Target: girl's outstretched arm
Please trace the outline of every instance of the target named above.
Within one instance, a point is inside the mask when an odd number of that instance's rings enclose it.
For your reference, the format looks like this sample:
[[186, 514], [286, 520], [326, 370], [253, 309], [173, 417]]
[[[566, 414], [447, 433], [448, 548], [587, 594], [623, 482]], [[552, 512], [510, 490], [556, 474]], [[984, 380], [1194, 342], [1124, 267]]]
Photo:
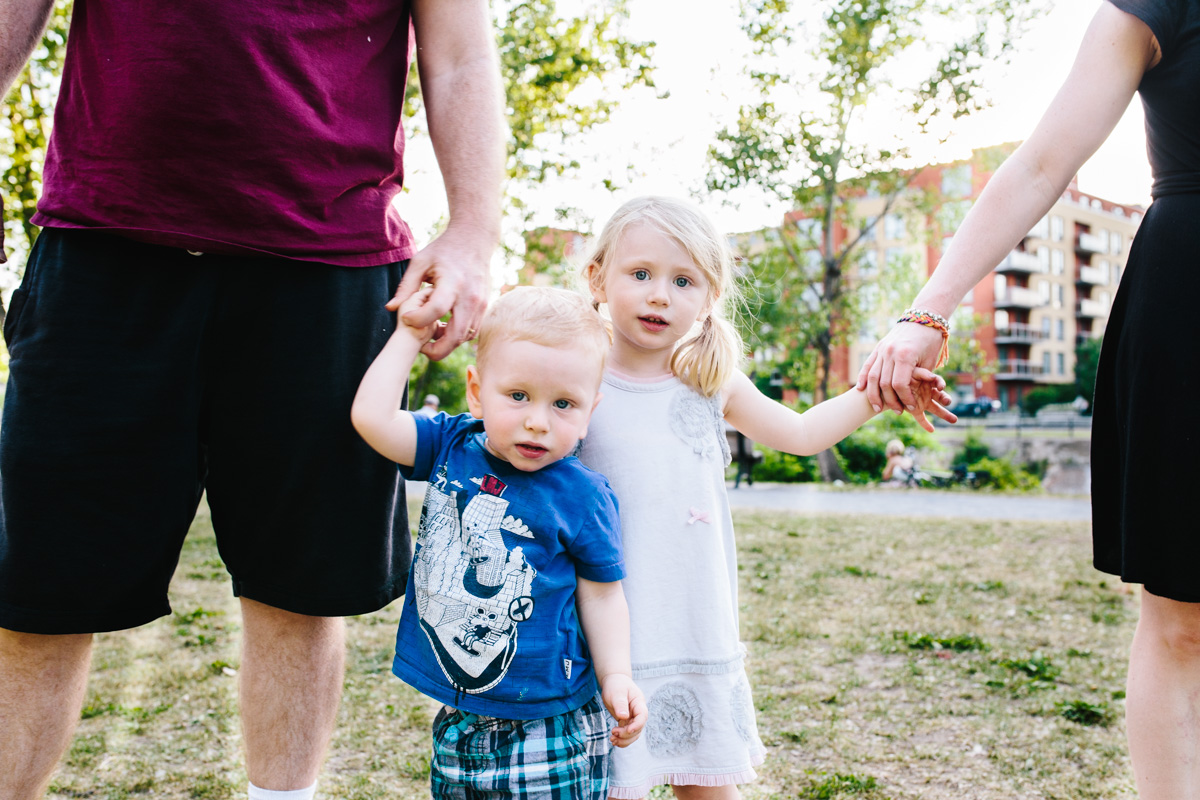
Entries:
[[[724, 414], [727, 421], [748, 438], [772, 449], [799, 455], [813, 455], [839, 442], [867, 421], [877, 413], [869, 403], [865, 392], [855, 388], [825, 401], [802, 413], [797, 412], [763, 395], [745, 374], [737, 372], [724, 389]], [[921, 391], [928, 393], [930, 401], [945, 405], [952, 399], [944, 392], [944, 380], [929, 371], [918, 368], [913, 376], [921, 381]]]

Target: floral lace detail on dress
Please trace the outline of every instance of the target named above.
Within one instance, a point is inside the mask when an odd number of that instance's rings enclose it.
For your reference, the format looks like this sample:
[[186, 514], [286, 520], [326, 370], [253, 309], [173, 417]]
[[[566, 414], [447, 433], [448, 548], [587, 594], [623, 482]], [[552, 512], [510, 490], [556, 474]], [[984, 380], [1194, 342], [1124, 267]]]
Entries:
[[670, 756], [679, 755], [695, 749], [700, 739], [702, 724], [702, 711], [699, 700], [693, 690], [681, 681], [664, 684], [648, 701], [648, 719], [645, 730], [646, 743], [649, 750], [657, 756]]
[[726, 466], [731, 462], [731, 455], [724, 431], [724, 422], [721, 410], [721, 400], [719, 396], [707, 398], [690, 389], [682, 388], [672, 398], [669, 410], [669, 419], [672, 431], [705, 461], [720, 457]]

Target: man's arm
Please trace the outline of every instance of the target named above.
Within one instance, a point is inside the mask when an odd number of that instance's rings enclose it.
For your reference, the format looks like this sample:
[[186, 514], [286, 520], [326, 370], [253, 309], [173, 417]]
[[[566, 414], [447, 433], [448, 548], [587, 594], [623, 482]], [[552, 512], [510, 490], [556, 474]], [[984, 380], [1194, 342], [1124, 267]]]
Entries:
[[630, 631], [628, 609], [620, 581], [601, 583], [577, 578], [576, 600], [581, 626], [591, 654], [604, 704], [618, 724], [612, 735], [612, 742], [619, 747], [626, 747], [638, 738], [645, 723], [648, 713], [643, 694], [633, 681], [630, 657]]
[[[355, 429], [372, 448], [396, 463], [410, 466], [414, 463], [416, 452], [416, 426], [411, 413], [400, 409], [406, 382], [417, 355], [432, 333], [432, 325], [415, 329], [398, 320], [397, 327], [362, 379], [351, 408], [351, 420]], [[400, 314], [417, 309], [429, 297], [431, 290], [427, 289], [406, 300], [399, 310]]]
[[445, 357], [461, 342], [472, 338], [487, 305], [490, 260], [500, 237], [500, 206], [505, 157], [505, 128], [499, 66], [489, 8], [485, 0], [416, 0], [413, 13], [419, 73], [428, 127], [446, 189], [451, 219], [443, 234], [412, 258], [398, 293], [401, 297], [418, 289], [423, 281], [436, 288], [428, 304], [408, 317], [408, 323], [421, 328], [450, 313], [449, 321], [422, 350], [434, 361]]
[[[0, 0], [0, 102], [6, 97], [10, 87], [40, 39], [48, 21], [54, 0]], [[3, 216], [0, 212], [0, 263], [7, 261], [4, 249]]]

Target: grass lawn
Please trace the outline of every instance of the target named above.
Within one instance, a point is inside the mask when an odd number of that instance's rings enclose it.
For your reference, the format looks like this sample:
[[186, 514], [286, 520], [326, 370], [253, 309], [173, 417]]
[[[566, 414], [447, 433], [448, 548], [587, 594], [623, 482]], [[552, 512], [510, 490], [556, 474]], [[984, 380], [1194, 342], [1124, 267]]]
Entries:
[[[743, 636], [749, 646], [759, 728], [770, 752], [757, 782], [743, 788], [744, 797], [786, 800], [960, 798], [1134, 798], [1122, 720], [1126, 653], [1136, 617], [1137, 594], [1091, 569], [1087, 524], [959, 520], [939, 521], [852, 515], [802, 516], [784, 512], [738, 513]], [[53, 798], [244, 798], [236, 692], [240, 617], [214, 544], [208, 517], [202, 513], [189, 535], [172, 588], [173, 615], [137, 630], [97, 636], [92, 679], [75, 741], [47, 796]], [[349, 620], [346, 686], [336, 735], [320, 785], [319, 798], [427, 798], [427, 733], [436, 705], [404, 686], [388, 672], [399, 602], [381, 612]]]

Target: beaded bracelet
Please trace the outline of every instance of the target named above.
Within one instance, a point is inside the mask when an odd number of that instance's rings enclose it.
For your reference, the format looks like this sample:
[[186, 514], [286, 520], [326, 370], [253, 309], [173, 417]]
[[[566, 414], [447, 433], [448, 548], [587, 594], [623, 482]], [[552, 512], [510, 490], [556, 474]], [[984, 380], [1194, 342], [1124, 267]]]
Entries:
[[940, 331], [943, 337], [942, 347], [934, 369], [938, 369], [947, 361], [949, 354], [948, 342], [950, 329], [947, 320], [939, 314], [926, 310], [909, 308], [898, 318], [898, 323], [911, 322], [933, 328]]

